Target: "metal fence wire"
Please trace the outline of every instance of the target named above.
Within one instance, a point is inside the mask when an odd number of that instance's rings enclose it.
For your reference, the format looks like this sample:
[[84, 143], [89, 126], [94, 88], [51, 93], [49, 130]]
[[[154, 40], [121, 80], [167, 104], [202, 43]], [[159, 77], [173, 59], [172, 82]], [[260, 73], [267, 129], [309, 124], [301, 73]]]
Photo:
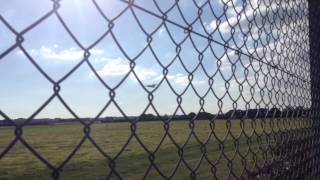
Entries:
[[[50, 170], [52, 179], [60, 179], [65, 167], [82, 147], [84, 142], [90, 142], [108, 162], [105, 179], [123, 179], [127, 178], [119, 168], [119, 160], [131, 142], [135, 140], [144, 151], [147, 163], [142, 176], [137, 178], [148, 179], [152, 170], [161, 179], [175, 179], [178, 175], [179, 168], [185, 166], [183, 173], [191, 179], [200, 179], [202, 166], [207, 166], [208, 179], [316, 179], [320, 178], [319, 139], [320, 64], [319, 57], [319, 23], [320, 7], [318, 1], [298, 0], [178, 0], [166, 1], [154, 0], [146, 2], [135, 0], [119, 0], [125, 7], [111, 18], [98, 1], [92, 0], [95, 9], [106, 22], [104, 33], [90, 45], [83, 45], [59, 11], [65, 0], [52, 0], [52, 9], [19, 32], [4, 16], [0, 14], [0, 22], [16, 37], [16, 41], [0, 53], [0, 65], [14, 50], [19, 50], [26, 58], [53, 87], [52, 95], [24, 121], [19, 123], [11, 118], [4, 110], [0, 110], [4, 122], [8, 123], [15, 128], [13, 140], [0, 151], [0, 163], [17, 144], [21, 143]], [[25, 128], [31, 125], [37, 115], [51, 103], [54, 99], [58, 99], [77, 122], [83, 125], [83, 137], [79, 143], [59, 165], [55, 165], [32, 146], [24, 135]], [[60, 79], [56, 80], [50, 76], [28, 49], [24, 45], [26, 38], [29, 33], [52, 17], [56, 18], [59, 22], [56, 26], [61, 26], [83, 52], [82, 59]], [[89, 67], [93, 77], [97, 78], [109, 95], [109, 99], [95, 117], [89, 120], [85, 120], [77, 114], [60, 93], [63, 88], [62, 83], [83, 66]], [[120, 121], [129, 125], [130, 133], [122, 147], [115, 155], [111, 154], [94, 139], [92, 126], [98, 121], [102, 121], [102, 115], [112, 104], [121, 114]], [[117, 48], [125, 58], [128, 68], [123, 78], [115, 85], [106, 82], [92, 62], [92, 52], [99, 43], [107, 38], [115, 43]], [[130, 116], [117, 100], [118, 90], [130, 78], [134, 78], [148, 102], [143, 112], [136, 116]], [[118, 21], [125, 15], [130, 16], [139, 29], [134, 31], [131, 26], [125, 31], [135, 37], [134, 32], [139, 31], [145, 36], [143, 49], [133, 56], [129, 47], [119, 40], [123, 34], [117, 32]], [[160, 122], [163, 133], [155, 149], [148, 147], [137, 132], [138, 126], [148, 120]], [[153, 56], [152, 65], [156, 64], [161, 75], [156, 84], [147, 84], [139, 74], [137, 66], [146, 52]], [[167, 105], [173, 110], [165, 115], [158, 112], [158, 106], [153, 102], [158, 98], [157, 91], [164, 86], [168, 86], [167, 93], [174, 94], [176, 103]], [[178, 157], [178, 161], [169, 163], [164, 166], [173, 167], [166, 171], [160, 167], [158, 161], [165, 138], [173, 144], [174, 152]], [[154, 44], [162, 40], [156, 37], [160, 33], [167, 35], [173, 56], [164, 60], [158, 52]], [[175, 120], [187, 123], [188, 136], [182, 143], [178, 142], [171, 128]], [[185, 74], [185, 86], [179, 90], [172, 80], [172, 71], [174, 65], [179, 66], [179, 73]], [[192, 138], [196, 141], [197, 162], [192, 164], [187, 159], [187, 147]], [[211, 128], [204, 140], [198, 137], [197, 125], [199, 121], [208, 122], [205, 126]], [[183, 105], [187, 91], [193, 93], [196, 98], [191, 101], [194, 113], [190, 113]], [[141, 16], [158, 19], [158, 24], [153, 29], [146, 25]], [[196, 79], [198, 71], [202, 71], [201, 83], [205, 85], [200, 94]], [[212, 142], [217, 148], [215, 158], [210, 157]], [[225, 129], [225, 136], [219, 136], [219, 122]], [[186, 51], [192, 50], [192, 58], [185, 55], [187, 42], [190, 45]], [[239, 133], [233, 133], [234, 123], [238, 123]], [[216, 113], [206, 105], [211, 103], [215, 104]], [[183, 11], [185, 5], [192, 6], [193, 11]], [[223, 169], [225, 176], [219, 175], [222, 164], [227, 168]], [[134, 46], [137, 42], [127, 40], [126, 44]], [[196, 64], [190, 69], [189, 62]], [[149, 8], [144, 4], [151, 4], [153, 8]], [[151, 108], [155, 114], [147, 113]], [[127, 163], [132, 163], [128, 157]]]

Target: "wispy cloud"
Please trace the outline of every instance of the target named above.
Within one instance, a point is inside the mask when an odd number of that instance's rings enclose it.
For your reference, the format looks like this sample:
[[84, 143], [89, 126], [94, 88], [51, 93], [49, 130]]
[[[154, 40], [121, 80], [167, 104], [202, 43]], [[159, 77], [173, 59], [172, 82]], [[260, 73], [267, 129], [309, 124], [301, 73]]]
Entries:
[[[286, 11], [293, 11], [291, 10], [283, 9], [279, 9], [279, 5], [275, 4], [277, 3], [273, 3], [269, 6], [266, 6], [266, 4], [259, 4], [257, 0], [250, 1], [250, 5], [248, 5], [245, 7], [238, 5], [238, 1], [236, 0], [220, 0], [222, 1], [218, 1], [223, 8], [227, 5], [227, 9], [225, 10], [226, 14], [225, 16], [226, 20], [220, 20], [222, 21], [217, 27], [217, 19], [213, 19], [210, 23], [208, 23], [207, 29], [212, 31], [213, 30], [218, 29], [221, 33], [225, 33], [230, 32], [231, 28], [237, 26], [237, 25], [241, 26], [242, 31], [246, 31], [250, 30], [249, 21], [250, 20], [255, 19], [255, 23], [259, 25], [263, 23], [263, 18], [265, 18], [265, 14], [271, 14], [275, 12], [279, 13], [283, 13]], [[239, 32], [240, 28], [236, 28], [237, 32], [238, 30]], [[267, 26], [268, 24], [264, 25]], [[259, 10], [256, 9], [259, 8]]]
[[231, 3], [236, 4], [237, 4], [238, 0], [218, 0], [218, 1], [220, 5], [224, 5], [225, 4], [229, 6], [233, 4]]
[[[189, 80], [187, 75], [184, 75], [180, 73], [172, 75], [168, 75], [166, 76], [169, 81], [174, 84], [182, 86], [185, 86], [189, 84]], [[194, 85], [204, 84], [206, 82], [203, 80], [197, 80], [193, 79], [192, 82], [193, 86]], [[159, 81], [165, 77], [162, 75], [160, 75], [155, 78], [154, 77], [154, 81]]]
[[[106, 77], [123, 76], [129, 72], [130, 70], [129, 63], [124, 60], [121, 58], [105, 58], [104, 56], [103, 61], [107, 62], [106, 63], [100, 70], [96, 70], [100, 77]], [[154, 82], [159, 82], [162, 78], [163, 80], [163, 75], [162, 75], [151, 69], [136, 65], [134, 69], [135, 74], [137, 75], [139, 80], [143, 81]], [[174, 84], [182, 86], [186, 86], [189, 83], [188, 76], [180, 73], [176, 73], [178, 74], [170, 75], [165, 76]], [[195, 78], [192, 82], [193, 86], [194, 85], [204, 84], [206, 82], [203, 80], [195, 80]], [[137, 81], [136, 77], [135, 77], [132, 72], [130, 75], [130, 79], [134, 81]], [[94, 75], [91, 71], [90, 76]]]
[[162, 25], [158, 31], [158, 35], [161, 36], [166, 30], [167, 29], [163, 26]]
[[[107, 63], [99, 70], [97, 70], [97, 72], [101, 77], [114, 76], [122, 76], [126, 74], [130, 71], [130, 68], [129, 63], [125, 62], [126, 61], [119, 57], [113, 59], [104, 57], [101, 59]], [[157, 75], [158, 74], [154, 71], [140, 66], [136, 66], [134, 69], [134, 71], [140, 80], [146, 80], [151, 79]], [[130, 76], [130, 79], [135, 80], [137, 80], [136, 79], [132, 73]], [[93, 76], [93, 73], [90, 73], [90, 76]]]
[[[122, 62], [121, 58], [112, 59], [108, 58], [104, 58], [104, 59], [106, 62], [106, 63], [103, 67], [103, 68], [97, 71], [98, 74], [103, 77], [104, 76], [118, 76], [126, 74], [130, 70], [129, 65]], [[93, 73], [90, 74], [93, 75]]]
[[44, 58], [48, 59], [61, 60], [77, 60], [83, 57], [83, 51], [81, 50], [75, 49], [77, 48], [72, 48], [61, 50], [60, 51], [55, 49], [56, 48], [51, 48], [43, 46], [42, 46], [39, 51], [39, 55], [40, 55]]
[[[42, 46], [38, 49], [31, 49], [27, 51], [33, 56], [39, 56], [42, 58], [52, 60], [71, 61], [78, 60], [82, 58], [83, 58], [84, 52], [83, 50], [75, 48], [76, 47], [67, 48], [63, 48], [56, 44], [55, 44], [51, 46]], [[90, 50], [91, 54], [96, 55], [101, 55], [105, 52], [104, 51], [103, 49], [94, 49]], [[23, 52], [19, 52], [20, 54]]]
[[158, 74], [154, 71], [149, 69], [139, 67], [135, 68], [135, 72], [140, 80], [144, 80], [149, 79], [157, 75]]
[[235, 11], [234, 14], [230, 14], [228, 20], [226, 20], [222, 22], [221, 21], [219, 25], [218, 23], [219, 22], [215, 19], [210, 22], [207, 27], [208, 30], [212, 31], [218, 29], [221, 33], [225, 33], [230, 31], [231, 27], [235, 25], [239, 22], [236, 16], [236, 15]]
[[239, 55], [235, 52], [237, 51], [231, 50], [228, 51], [222, 56], [220, 60], [221, 60], [222, 64], [224, 64], [237, 61], [239, 59]]

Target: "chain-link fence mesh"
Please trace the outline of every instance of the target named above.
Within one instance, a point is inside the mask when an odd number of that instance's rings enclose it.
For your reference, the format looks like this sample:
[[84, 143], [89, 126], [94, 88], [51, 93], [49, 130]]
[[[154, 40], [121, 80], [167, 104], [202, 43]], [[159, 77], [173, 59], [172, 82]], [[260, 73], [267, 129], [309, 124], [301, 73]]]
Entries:
[[[4, 109], [0, 109], [1, 125], [9, 125], [14, 128], [14, 138], [9, 142], [0, 144], [0, 162], [5, 160], [19, 143], [30, 151], [35, 158], [44, 164], [53, 179], [72, 178], [63, 175], [72, 160], [87, 143], [94, 147], [96, 153], [102, 155], [106, 166], [88, 173], [89, 177], [102, 172], [104, 179], [173, 179], [177, 178], [204, 179], [317, 179], [319, 175], [319, 142], [318, 138], [319, 98], [319, 48], [318, 27], [319, 4], [305, 0], [290, 1], [270, 0], [193, 0], [151, 1], [125, 0], [117, 1], [123, 8], [116, 8], [114, 15], [110, 16], [102, 2], [94, 0], [90, 1], [96, 12], [104, 19], [103, 32], [90, 45], [84, 45], [71, 28], [60, 11], [65, 1], [53, 0], [51, 9], [40, 18], [18, 31], [4, 15], [0, 15], [0, 21], [8, 31], [8, 36], [15, 35], [16, 41], [0, 52], [0, 64], [12, 59], [5, 59], [16, 50], [36, 68], [39, 76], [43, 76], [53, 87], [52, 94], [29, 116], [22, 121], [14, 120]], [[59, 163], [53, 163], [46, 157], [41, 145], [34, 146], [25, 135], [25, 129], [30, 127], [36, 121], [35, 117], [43, 111], [54, 99], [60, 101], [64, 108], [72, 114], [73, 122], [80, 122], [84, 131], [79, 131], [79, 140]], [[53, 78], [41, 64], [33, 52], [24, 45], [26, 41], [35, 41], [26, 37], [39, 26], [43, 25], [49, 18], [54, 18], [59, 22], [54, 25], [63, 29], [81, 51], [81, 60], [59, 79]], [[96, 78], [108, 94], [108, 99], [105, 104], [93, 118], [86, 119], [80, 116], [60, 93], [64, 88], [63, 83], [85, 66], [91, 70], [90, 78]], [[103, 47], [105, 51], [117, 51], [121, 54], [124, 65], [116, 62], [111, 68], [119, 66], [123, 73], [119, 81], [111, 83], [105, 79], [106, 74], [94, 66], [95, 47], [105, 40], [113, 43], [115, 48]], [[117, 98], [122, 95], [128, 100], [141, 91], [147, 103], [142, 112], [132, 115], [128, 111]], [[102, 140], [121, 144], [120, 148], [111, 153], [112, 143], [109, 149], [96, 139], [94, 126], [98, 123], [111, 128], [98, 132], [108, 134]], [[133, 81], [139, 90], [134, 89], [124, 95], [119, 90], [128, 81]], [[113, 117], [105, 113], [112, 106], [119, 114]], [[126, 169], [120, 164], [137, 165], [137, 169]], [[96, 27], [89, 27], [85, 33], [89, 36]], [[164, 99], [165, 105], [159, 105], [154, 102], [159, 99]], [[128, 151], [134, 152], [139, 148], [142, 155], [136, 156]], [[165, 95], [158, 93], [162, 87], [166, 87]], [[122, 21], [128, 21], [128, 26], [119, 26]], [[2, 127], [0, 132], [7, 132], [9, 127]], [[122, 128], [126, 128], [129, 132], [123, 136]], [[167, 106], [168, 111], [161, 112], [162, 106]], [[141, 65], [146, 66], [149, 70], [141, 71]], [[142, 49], [136, 51], [132, 51], [141, 44]], [[14, 167], [7, 172], [19, 172]], [[46, 35], [42, 34], [39, 38], [46, 40]], [[133, 148], [129, 148], [133, 142], [137, 144]], [[50, 130], [60, 127], [51, 125]], [[7, 105], [0, 101], [1, 108]], [[123, 37], [134, 37], [123, 41]], [[1, 83], [2, 88], [6, 88], [6, 84]], [[186, 138], [178, 138], [184, 133]], [[165, 50], [159, 52], [159, 47]], [[135, 171], [140, 172], [136, 177]], [[52, 141], [48, 139], [43, 143]]]

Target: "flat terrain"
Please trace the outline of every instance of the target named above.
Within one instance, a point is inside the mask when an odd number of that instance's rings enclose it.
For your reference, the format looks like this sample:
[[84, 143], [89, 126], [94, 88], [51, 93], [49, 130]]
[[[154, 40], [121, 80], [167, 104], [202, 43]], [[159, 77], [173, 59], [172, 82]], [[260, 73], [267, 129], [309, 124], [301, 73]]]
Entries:
[[[175, 168], [174, 179], [190, 179], [190, 172], [186, 164], [191, 168], [195, 170], [197, 179], [212, 179], [213, 175], [219, 178], [227, 179], [230, 169], [236, 175], [240, 175], [244, 167], [252, 169], [255, 163], [258, 164], [263, 161], [259, 148], [267, 148], [265, 138], [261, 138], [258, 144], [257, 135], [271, 132], [272, 128], [269, 123], [245, 120], [242, 132], [240, 121], [236, 120], [230, 121], [218, 120], [210, 125], [210, 121], [200, 120], [195, 121], [193, 134], [191, 132], [188, 121], [171, 121], [169, 131], [171, 136], [177, 144], [175, 145], [167, 135], [161, 145], [154, 154], [154, 162], [162, 173], [166, 176], [171, 176]], [[28, 126], [24, 127], [23, 138], [38, 152], [54, 166], [58, 167], [79, 143], [84, 136], [82, 124], [74, 124], [39, 126]], [[0, 179], [51, 179], [51, 171], [26, 148], [19, 141], [0, 161]], [[108, 159], [102, 155], [92, 143], [86, 138], [81, 147], [75, 154], [65, 165], [60, 175], [61, 179], [104, 179], [110, 172]], [[162, 179], [158, 172], [150, 165], [149, 156], [145, 149], [139, 144], [137, 139], [133, 136], [130, 142], [120, 155], [115, 160], [115, 168], [117, 173], [124, 179], [141, 179], [150, 167], [147, 179]], [[91, 128], [91, 136], [101, 149], [111, 157], [116, 156], [128, 140], [131, 134], [130, 123], [105, 123], [101, 124], [94, 124]], [[137, 122], [136, 134], [148, 150], [152, 152], [156, 149], [160, 141], [165, 134], [164, 126], [164, 122]], [[14, 137], [14, 128], [10, 127], [0, 127], [0, 153], [4, 148]], [[179, 152], [177, 146], [183, 147], [183, 159], [178, 167], [176, 167], [179, 162]], [[206, 158], [201, 151], [201, 146], [198, 140], [206, 143]], [[214, 169], [208, 162], [208, 159], [211, 163], [216, 165]], [[245, 136], [246, 135], [251, 137], [249, 142]], [[234, 137], [240, 140], [236, 144]], [[187, 142], [187, 140], [190, 134], [192, 135]], [[214, 129], [215, 135], [211, 134]], [[223, 144], [218, 142], [223, 140]], [[228, 163], [228, 158], [232, 164]], [[239, 152], [243, 157], [239, 156]], [[114, 175], [111, 176], [116, 179]]]

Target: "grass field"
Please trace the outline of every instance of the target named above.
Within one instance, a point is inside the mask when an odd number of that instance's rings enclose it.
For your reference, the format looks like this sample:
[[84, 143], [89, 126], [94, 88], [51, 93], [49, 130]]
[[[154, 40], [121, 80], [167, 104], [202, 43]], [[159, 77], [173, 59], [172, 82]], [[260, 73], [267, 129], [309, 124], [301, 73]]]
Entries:
[[[230, 169], [238, 176], [241, 172], [245, 163], [247, 168], [252, 169], [254, 165], [254, 158], [258, 162], [262, 161], [262, 157], [258, 148], [257, 139], [253, 129], [259, 134], [262, 130], [261, 122], [253, 124], [249, 120], [245, 122], [244, 131], [247, 134], [253, 134], [251, 140], [251, 148], [258, 153], [248, 152], [247, 138], [241, 132], [240, 121], [234, 120], [227, 126], [227, 121], [219, 120], [214, 123], [214, 128], [217, 138], [224, 139], [223, 155], [218, 140], [213, 136], [208, 140], [207, 151], [206, 155], [212, 163], [217, 163], [215, 173], [216, 177], [223, 179], [227, 179]], [[59, 166], [68, 155], [79, 142], [83, 136], [83, 126], [80, 124], [66, 124], [64, 125], [36, 126], [28, 126], [24, 128], [23, 137], [32, 147], [55, 166]], [[41, 162], [27, 149], [19, 142], [0, 161], [0, 179], [51, 179], [51, 171]], [[61, 179], [102, 179], [106, 177], [109, 172], [108, 161], [87, 139], [79, 150], [65, 166], [61, 174]], [[134, 137], [116, 161], [116, 171], [125, 179], [141, 179], [150, 165], [148, 155]], [[130, 136], [131, 132], [129, 123], [105, 123], [103, 124], [93, 124], [91, 131], [91, 136], [101, 147], [106, 152], [111, 156], [116, 155]], [[159, 168], [166, 176], [170, 176], [172, 172], [179, 160], [178, 149], [167, 136], [163, 143], [155, 154], [155, 162]], [[154, 151], [165, 133], [162, 122], [139, 122], [137, 125], [136, 133], [141, 140], [150, 151]], [[184, 147], [184, 152], [183, 156], [186, 162], [192, 168], [196, 168], [202, 155], [200, 145], [193, 135]], [[190, 133], [190, 130], [188, 121], [178, 121], [170, 123], [170, 133], [177, 143], [181, 146], [185, 143]], [[209, 121], [202, 120], [195, 122], [194, 132], [201, 141], [206, 142], [211, 131]], [[2, 127], [0, 130], [0, 153], [14, 137], [14, 128], [10, 127]], [[196, 171], [197, 175], [197, 179], [212, 179], [212, 174], [209, 163], [204, 158]], [[173, 179], [189, 179], [190, 172], [182, 162], [177, 170]], [[152, 167], [146, 179], [163, 179]], [[238, 148], [230, 134], [227, 135], [228, 126], [233, 136], [238, 136], [239, 141]], [[232, 167], [228, 166], [227, 161], [225, 157], [232, 159]], [[245, 157], [245, 161], [236, 152], [236, 148]], [[270, 123], [265, 123], [265, 129], [271, 130]]]

